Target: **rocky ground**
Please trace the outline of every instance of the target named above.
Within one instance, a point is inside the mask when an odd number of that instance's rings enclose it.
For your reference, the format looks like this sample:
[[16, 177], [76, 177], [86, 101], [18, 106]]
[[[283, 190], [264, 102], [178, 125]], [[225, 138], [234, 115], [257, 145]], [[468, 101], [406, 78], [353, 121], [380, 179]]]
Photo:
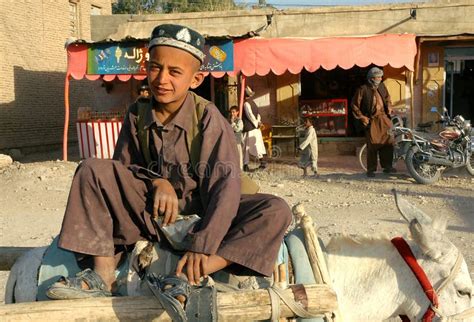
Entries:
[[[291, 164], [271, 163], [266, 171], [250, 173], [260, 185], [263, 192], [275, 194], [285, 199], [291, 205], [302, 201], [308, 213], [314, 217], [320, 236], [326, 241], [335, 233], [358, 234], [385, 234], [392, 236], [407, 234], [407, 227], [396, 208], [391, 190], [395, 188], [407, 196], [408, 200], [429, 215], [437, 215], [448, 218], [449, 223], [447, 234], [451, 241], [463, 252], [474, 280], [474, 251], [472, 247], [474, 240], [474, 179], [460, 172], [448, 174], [437, 183], [429, 186], [416, 184], [406, 173], [403, 165], [399, 165], [399, 174], [391, 176], [380, 174], [374, 179], [369, 180], [360, 172], [355, 156], [343, 157], [323, 157], [320, 161], [320, 177], [301, 178], [301, 171]], [[72, 177], [78, 162], [49, 161], [37, 162], [33, 157], [0, 169], [0, 246], [46, 246], [59, 231]], [[0, 272], [0, 301], [3, 301], [4, 286], [9, 272]]]

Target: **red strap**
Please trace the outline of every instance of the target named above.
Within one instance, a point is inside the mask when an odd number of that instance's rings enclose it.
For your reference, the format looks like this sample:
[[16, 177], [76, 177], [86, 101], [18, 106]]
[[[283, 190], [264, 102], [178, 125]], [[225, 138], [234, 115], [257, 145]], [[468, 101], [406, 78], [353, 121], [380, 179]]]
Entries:
[[[437, 295], [424, 271], [418, 263], [409, 246], [407, 242], [401, 237], [394, 237], [391, 241], [407, 264], [410, 268], [419, 282], [428, 299], [434, 307], [438, 307], [438, 299]], [[430, 305], [423, 317], [423, 322], [431, 322], [435, 314]]]

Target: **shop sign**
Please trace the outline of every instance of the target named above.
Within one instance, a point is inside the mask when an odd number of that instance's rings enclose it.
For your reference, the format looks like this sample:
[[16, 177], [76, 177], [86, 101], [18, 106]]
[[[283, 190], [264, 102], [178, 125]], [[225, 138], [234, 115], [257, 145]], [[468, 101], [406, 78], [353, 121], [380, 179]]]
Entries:
[[148, 61], [148, 52], [145, 43], [137, 43], [133, 44], [129, 43], [116, 43], [114, 44], [106, 43], [104, 44], [97, 44], [91, 45], [88, 50], [88, 55], [87, 74], [98, 74], [102, 75], [111, 74], [146, 74], [146, 61]]
[[201, 68], [202, 71], [212, 72], [215, 71], [234, 71], [234, 49], [232, 40], [206, 40], [206, 44], [204, 50], [206, 57]]
[[[102, 44], [93, 44], [88, 49], [88, 55], [87, 74], [91, 75], [98, 74], [102, 75], [111, 74], [146, 74], [146, 63], [149, 58], [147, 47], [147, 43], [116, 43], [112, 44], [108, 43]], [[208, 40], [204, 49], [206, 56], [200, 71], [212, 72], [215, 71], [233, 71], [234, 67], [233, 44], [232, 40]]]

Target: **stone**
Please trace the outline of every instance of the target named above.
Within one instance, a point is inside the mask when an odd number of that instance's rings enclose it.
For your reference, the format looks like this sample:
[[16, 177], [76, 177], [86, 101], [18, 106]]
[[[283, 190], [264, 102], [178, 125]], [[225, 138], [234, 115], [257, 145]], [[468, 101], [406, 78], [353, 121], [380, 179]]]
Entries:
[[16, 149], [10, 149], [8, 152], [8, 153], [14, 161], [15, 160], [20, 160], [23, 156], [22, 152], [20, 151], [22, 150]]
[[0, 154], [0, 169], [7, 167], [11, 165], [12, 165], [13, 161], [12, 157], [8, 155]]

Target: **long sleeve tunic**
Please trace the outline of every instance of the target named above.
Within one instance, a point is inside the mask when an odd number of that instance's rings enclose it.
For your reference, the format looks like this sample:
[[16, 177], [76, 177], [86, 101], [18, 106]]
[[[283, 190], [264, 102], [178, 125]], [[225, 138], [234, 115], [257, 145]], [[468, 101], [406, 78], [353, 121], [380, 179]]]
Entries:
[[202, 115], [199, 132], [201, 136], [199, 162], [193, 166], [188, 143], [188, 131], [194, 129], [193, 119], [196, 106], [193, 94], [188, 94], [187, 98], [171, 121], [166, 124], [161, 124], [150, 107], [143, 119], [149, 134], [149, 147], [152, 162], [146, 164], [140, 145], [137, 126], [138, 108], [136, 104], [129, 109], [119, 136], [113, 160], [87, 159], [80, 164], [73, 180], [60, 235], [59, 247], [78, 253], [96, 256], [114, 256], [117, 245], [129, 246], [142, 239], [154, 240], [158, 238], [150, 215], [153, 210], [153, 193], [152, 180], [158, 177], [169, 180], [177, 195], [181, 215], [198, 214], [202, 219], [190, 234], [192, 244], [187, 250], [211, 255], [216, 254], [236, 264], [241, 265], [261, 274], [270, 275], [285, 231], [291, 221], [291, 210], [281, 198], [265, 194], [241, 195], [240, 168], [233, 130], [228, 122], [211, 102], [206, 106]]
[[351, 105], [354, 118], [361, 120], [365, 118], [369, 120], [369, 123], [366, 129], [366, 136], [368, 141], [373, 144], [386, 144], [390, 145], [394, 143], [388, 132], [392, 125], [389, 116], [389, 112], [391, 109], [391, 101], [390, 96], [385, 86], [381, 83], [376, 89], [366, 84], [358, 88], [352, 100]]
[[[150, 128], [152, 135], [152, 153], [155, 163], [152, 168], [160, 176], [170, 181], [178, 195], [180, 212], [185, 214], [198, 213], [202, 218], [201, 224], [193, 234], [192, 251], [210, 254], [215, 253], [224, 236], [227, 232], [239, 206], [240, 194], [240, 168], [236, 146], [228, 143], [235, 141], [234, 132], [226, 120], [212, 103], [206, 106], [202, 117], [201, 128], [202, 139], [199, 163], [195, 172], [191, 170], [190, 155], [188, 148], [186, 132], [191, 129], [195, 103], [191, 94], [188, 94], [184, 104], [173, 119], [166, 125], [161, 124], [151, 109], [147, 111], [145, 125]], [[130, 166], [136, 172], [148, 167], [145, 163], [141, 152], [137, 134], [136, 110], [133, 106], [129, 112], [122, 128], [114, 158]]]

